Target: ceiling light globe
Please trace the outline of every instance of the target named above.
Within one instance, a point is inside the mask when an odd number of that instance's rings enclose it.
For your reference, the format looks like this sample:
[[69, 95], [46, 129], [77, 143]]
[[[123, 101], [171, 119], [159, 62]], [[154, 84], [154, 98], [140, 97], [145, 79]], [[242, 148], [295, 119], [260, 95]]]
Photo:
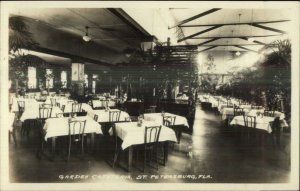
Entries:
[[87, 42], [89, 42], [91, 39], [92, 38], [86, 35], [84, 37], [83, 35], [83, 40]]

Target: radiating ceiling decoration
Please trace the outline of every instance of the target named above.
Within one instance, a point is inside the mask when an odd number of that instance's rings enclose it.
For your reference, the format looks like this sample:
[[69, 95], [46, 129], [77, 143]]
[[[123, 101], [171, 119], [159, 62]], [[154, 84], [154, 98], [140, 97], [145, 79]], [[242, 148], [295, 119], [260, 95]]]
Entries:
[[[249, 51], [258, 53], [265, 46], [270, 44], [285, 34], [288, 34], [290, 29], [289, 25], [290, 18], [289, 11], [285, 9], [226, 9], [214, 8], [209, 10], [193, 9], [170, 9], [174, 18], [178, 22], [174, 25], [169, 27], [170, 30], [176, 26], [178, 31], [182, 31], [183, 34], [178, 37], [178, 42], [185, 42], [189, 45], [197, 45], [199, 52], [212, 51], [224, 51], [224, 46], [229, 46], [227, 51], [233, 51], [238, 54], [242, 52]], [[227, 39], [231, 39], [232, 43], [228, 45], [226, 43]], [[232, 30], [236, 31], [234, 37], [230, 34]]]

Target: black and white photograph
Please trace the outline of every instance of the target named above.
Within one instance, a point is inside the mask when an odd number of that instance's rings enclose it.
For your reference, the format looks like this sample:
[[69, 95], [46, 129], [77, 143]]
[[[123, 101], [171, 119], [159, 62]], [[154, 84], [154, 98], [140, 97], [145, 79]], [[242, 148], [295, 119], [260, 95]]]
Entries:
[[1, 2], [1, 117], [1, 176], [0, 180], [1, 190], [290, 190], [299, 190], [299, 6], [299, 2], [270, 1], [242, 2], [166, 1], [146, 2], [126, 1], [38, 1], [30, 2]]

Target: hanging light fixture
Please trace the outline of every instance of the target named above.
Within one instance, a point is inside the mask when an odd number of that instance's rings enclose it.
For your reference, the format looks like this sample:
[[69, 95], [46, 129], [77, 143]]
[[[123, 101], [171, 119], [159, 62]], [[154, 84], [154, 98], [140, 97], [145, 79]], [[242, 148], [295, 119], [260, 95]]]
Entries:
[[[241, 12], [239, 15], [239, 35], [240, 33], [240, 22]], [[241, 54], [238, 50], [236, 53], [236, 56], [239, 56]]]
[[250, 33], [251, 35], [247, 40], [250, 42], [254, 42], [255, 39], [252, 37], [253, 36], [252, 33], [253, 19], [253, 10], [252, 8], [251, 22], [251, 29]]
[[86, 29], [86, 33], [83, 37], [83, 39], [85, 42], [89, 42], [91, 39], [91, 38], [88, 34], [88, 28], [90, 27], [86, 26], [85, 29]]

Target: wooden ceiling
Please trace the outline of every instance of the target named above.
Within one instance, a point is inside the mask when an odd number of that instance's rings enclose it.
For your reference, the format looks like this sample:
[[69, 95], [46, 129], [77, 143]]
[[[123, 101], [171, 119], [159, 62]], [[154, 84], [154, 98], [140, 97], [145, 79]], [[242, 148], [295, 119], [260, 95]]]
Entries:
[[[257, 52], [266, 45], [271, 43], [277, 39], [290, 32], [290, 19], [289, 10], [285, 9], [227, 9], [214, 8], [210, 9], [169, 9], [177, 22], [175, 25], [169, 27], [170, 29], [177, 28], [178, 36], [178, 42], [184, 41], [190, 45], [197, 45], [200, 52], [201, 51], [252, 51]], [[249, 38], [254, 38], [254, 41], [248, 41]]]

